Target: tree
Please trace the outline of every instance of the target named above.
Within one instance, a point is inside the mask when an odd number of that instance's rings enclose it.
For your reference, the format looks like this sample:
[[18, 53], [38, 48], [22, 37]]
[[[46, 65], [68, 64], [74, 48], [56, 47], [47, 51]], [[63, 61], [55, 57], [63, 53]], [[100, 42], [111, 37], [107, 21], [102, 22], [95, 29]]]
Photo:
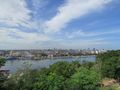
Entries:
[[[3, 84], [6, 78], [2, 72], [0, 72], [0, 90], [3, 89]], [[0, 58], [0, 69], [2, 65], [3, 66], [5, 63], [5, 59], [4, 58]]]
[[37, 79], [39, 80], [34, 84], [34, 90], [63, 90], [64, 81], [64, 77], [56, 75], [55, 73], [50, 73], [49, 75], [45, 76], [41, 76]]
[[0, 58], [0, 67], [4, 65], [5, 63], [5, 59], [4, 58]]
[[72, 63], [67, 62], [63, 61], [62, 62], [58, 62], [50, 66], [50, 68], [51, 72], [56, 73], [58, 75], [62, 76], [66, 78], [68, 78], [75, 73], [77, 68], [80, 66], [79, 63], [72, 62]]
[[92, 67], [91, 62], [87, 68], [87, 64], [83, 65], [78, 62], [74, 62], [68, 63], [70, 62], [65, 62], [61, 61], [63, 62], [58, 62], [52, 65], [48, 68], [44, 68], [39, 70], [25, 70], [22, 74], [17, 72], [16, 74], [12, 75], [12, 77], [7, 80], [5, 84], [6, 86], [6, 90], [98, 90], [99, 86], [98, 85], [100, 82], [100, 75], [96, 69], [90, 67]]
[[102, 65], [100, 65], [101, 67], [102, 76], [105, 77], [111, 78], [120, 79], [120, 50], [116, 50], [118, 51], [109, 51], [105, 53], [98, 55], [97, 59], [98, 57], [98, 61], [96, 61], [100, 64]]
[[69, 78], [71, 79], [67, 81], [68, 85], [67, 83], [69, 89], [67, 90], [98, 90], [99, 86], [97, 85], [99, 84], [101, 79], [100, 78], [100, 74], [96, 72], [96, 71], [91, 69], [91, 70], [88, 69], [84, 67], [83, 67], [81, 68], [80, 68], [78, 72], [71, 76], [73, 77]]

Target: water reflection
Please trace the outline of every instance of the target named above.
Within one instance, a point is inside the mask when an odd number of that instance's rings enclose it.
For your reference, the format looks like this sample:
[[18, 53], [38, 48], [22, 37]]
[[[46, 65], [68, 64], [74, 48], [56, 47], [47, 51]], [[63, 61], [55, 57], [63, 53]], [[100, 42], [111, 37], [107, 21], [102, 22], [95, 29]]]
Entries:
[[81, 56], [79, 57], [72, 57], [62, 58], [58, 58], [54, 59], [56, 58], [52, 59], [40, 60], [7, 60], [5, 64], [5, 66], [1, 67], [1, 69], [6, 70], [10, 70], [10, 73], [13, 73], [20, 69], [24, 69], [27, 63], [27, 66], [30, 66], [31, 69], [39, 69], [45, 67], [49, 67], [49, 65], [53, 65], [52, 64], [57, 62], [60, 61], [67, 61], [68, 62], [77, 61], [81, 62], [86, 61], [93, 62], [97, 59], [96, 58], [95, 56]]

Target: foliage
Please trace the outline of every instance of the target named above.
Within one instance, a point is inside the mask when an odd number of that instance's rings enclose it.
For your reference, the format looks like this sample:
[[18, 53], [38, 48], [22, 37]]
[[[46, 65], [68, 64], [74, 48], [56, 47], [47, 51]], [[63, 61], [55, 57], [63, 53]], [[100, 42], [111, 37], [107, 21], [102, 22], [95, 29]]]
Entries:
[[95, 63], [93, 62], [83, 62], [82, 66], [86, 68], [91, 69], [93, 66], [94, 68]]
[[[66, 62], [58, 62], [52, 65], [48, 68], [44, 68], [40, 70], [26, 70], [18, 72], [17, 73], [12, 75], [12, 77], [7, 80], [4, 84], [4, 87], [8, 90], [94, 90], [99, 87], [97, 86], [100, 81], [100, 77], [96, 70], [92, 68], [91, 63], [88, 64], [82, 65], [78, 62], [74, 62], [70, 63]], [[86, 65], [88, 65], [90, 64], [90, 65], [89, 69]]]
[[[0, 72], [0, 90], [3, 89], [3, 84], [6, 79], [6, 78], [2, 72]], [[0, 67], [4, 65], [5, 63], [5, 59], [4, 58], [0, 58]]]
[[102, 65], [100, 65], [101, 67], [101, 72], [104, 78], [105, 77], [111, 78], [120, 79], [120, 50], [117, 51], [109, 51], [105, 53], [98, 55], [98, 57], [96, 58], [98, 58], [97, 62]]
[[77, 71], [75, 70], [80, 66], [79, 62], [74, 62], [70, 63], [62, 61], [63, 62], [58, 62], [50, 66], [50, 72], [56, 73], [57, 75], [62, 76], [66, 78], [68, 78]]
[[64, 77], [56, 75], [55, 73], [50, 73], [49, 75], [45, 76], [39, 76], [37, 81], [34, 85], [34, 90], [62, 90], [62, 87], [64, 84], [63, 85], [64, 81]]
[[[58, 62], [52, 65], [48, 68], [43, 68], [39, 70], [26, 70], [18, 72], [17, 73], [12, 75], [9, 79], [5, 81], [4, 86], [6, 89], [7, 90], [114, 90], [114, 88], [102, 88], [100, 87], [101, 79], [101, 73], [104, 79], [104, 77], [119, 79], [120, 77], [120, 51], [108, 51], [108, 52], [101, 54], [100, 53], [97, 57], [97, 61], [95, 63], [89, 62], [85, 62], [81, 64], [78, 62], [70, 62], [72, 63], [61, 61], [62, 62]], [[1, 65], [3, 65], [2, 63]]]
[[33, 88], [33, 83], [37, 80], [35, 78], [37, 75], [36, 71], [22, 71], [14, 74], [7, 80], [6, 81], [4, 84], [4, 87], [8, 90], [32, 90]]
[[94, 70], [90, 69], [92, 70], [90, 70], [84, 67], [81, 67], [78, 72], [71, 76], [72, 77], [68, 80], [69, 90], [98, 90], [100, 81], [101, 80], [100, 77], [99, 73], [98, 73]]
[[0, 58], [0, 67], [4, 65], [5, 63], [5, 59], [4, 58]]

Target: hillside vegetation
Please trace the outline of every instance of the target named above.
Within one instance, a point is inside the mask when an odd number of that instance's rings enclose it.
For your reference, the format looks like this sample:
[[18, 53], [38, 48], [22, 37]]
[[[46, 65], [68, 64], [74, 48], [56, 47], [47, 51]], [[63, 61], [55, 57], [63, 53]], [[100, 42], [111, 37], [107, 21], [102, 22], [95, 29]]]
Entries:
[[[29, 68], [24, 69], [26, 70], [18, 71], [17, 73], [13, 74], [7, 78], [6, 77], [5, 81], [0, 84], [0, 90], [117, 90], [117, 89], [119, 90], [120, 74], [120, 51], [108, 51], [108, 52], [98, 55], [97, 58], [96, 62], [83, 62], [82, 64], [76, 61], [72, 62], [71, 63], [62, 61], [63, 62], [58, 62], [52, 65], [48, 68], [43, 68], [39, 70], [29, 70]], [[2, 63], [1, 65], [3, 65]]]

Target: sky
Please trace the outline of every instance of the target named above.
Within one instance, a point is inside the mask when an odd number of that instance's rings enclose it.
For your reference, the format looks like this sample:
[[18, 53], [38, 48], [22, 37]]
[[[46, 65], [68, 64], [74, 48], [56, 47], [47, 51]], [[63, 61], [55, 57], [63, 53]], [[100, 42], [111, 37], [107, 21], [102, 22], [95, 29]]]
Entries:
[[120, 0], [0, 0], [0, 49], [45, 49], [49, 48], [68, 49], [80, 49], [88, 48], [109, 49], [120, 49]]

